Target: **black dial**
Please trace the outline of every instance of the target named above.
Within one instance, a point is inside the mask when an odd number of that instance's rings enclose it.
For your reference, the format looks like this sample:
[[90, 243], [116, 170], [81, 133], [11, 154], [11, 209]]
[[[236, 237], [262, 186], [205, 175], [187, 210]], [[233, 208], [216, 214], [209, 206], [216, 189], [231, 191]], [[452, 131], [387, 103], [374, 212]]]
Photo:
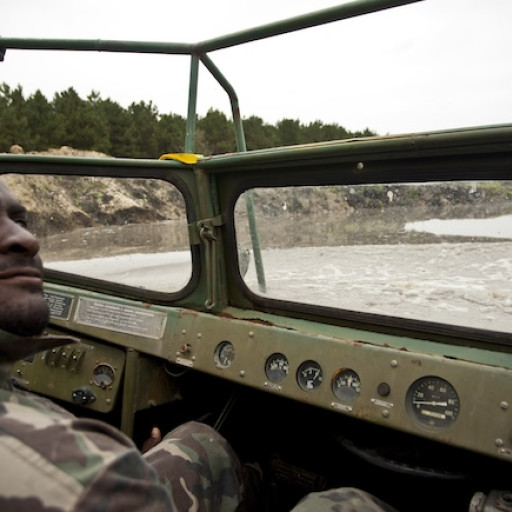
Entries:
[[232, 343], [228, 341], [223, 341], [216, 347], [214, 355], [214, 360], [216, 365], [220, 368], [227, 368], [231, 365], [234, 360], [235, 356], [235, 351], [234, 347]]
[[459, 397], [454, 387], [447, 380], [434, 376], [429, 376], [417, 380], [410, 387], [407, 394], [407, 410], [417, 423], [423, 426], [435, 429], [440, 429], [447, 428], [455, 422], [459, 413], [460, 407], [460, 402]]
[[287, 376], [289, 371], [289, 364], [288, 360], [284, 354], [278, 353], [273, 353], [267, 360], [265, 366], [265, 372], [267, 377], [271, 382], [275, 383], [279, 383], [283, 381]]
[[312, 391], [316, 389], [321, 385], [323, 378], [323, 374], [322, 369], [318, 363], [314, 361], [311, 360], [303, 362], [298, 369], [297, 374], [297, 381], [300, 387], [305, 391]]
[[352, 402], [359, 396], [361, 389], [361, 381], [359, 375], [352, 369], [345, 368], [337, 371], [334, 376], [332, 383], [332, 390], [335, 397], [342, 402]]

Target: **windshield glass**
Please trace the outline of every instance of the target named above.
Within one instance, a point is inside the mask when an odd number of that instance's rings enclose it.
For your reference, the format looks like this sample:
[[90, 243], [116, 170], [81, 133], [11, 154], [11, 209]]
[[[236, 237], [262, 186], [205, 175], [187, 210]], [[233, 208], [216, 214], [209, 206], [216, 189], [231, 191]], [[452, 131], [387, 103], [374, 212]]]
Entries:
[[[512, 186], [509, 182], [447, 182], [442, 183], [386, 185], [322, 186], [252, 189], [239, 198], [235, 211], [235, 227], [241, 253], [251, 256], [251, 263], [244, 275], [245, 282], [252, 292], [272, 298], [349, 310], [509, 332], [512, 327]], [[262, 262], [263, 282], [254, 261], [254, 247], [249, 226], [246, 204], [247, 197], [253, 202]]]
[[128, 179], [99, 177], [4, 175], [2, 179], [17, 198], [28, 210], [29, 229], [35, 234], [41, 245], [41, 255], [46, 268], [98, 279], [110, 282], [163, 292], [176, 292], [183, 288], [191, 278], [192, 266], [184, 198], [179, 190], [167, 181], [150, 178], [146, 179]]

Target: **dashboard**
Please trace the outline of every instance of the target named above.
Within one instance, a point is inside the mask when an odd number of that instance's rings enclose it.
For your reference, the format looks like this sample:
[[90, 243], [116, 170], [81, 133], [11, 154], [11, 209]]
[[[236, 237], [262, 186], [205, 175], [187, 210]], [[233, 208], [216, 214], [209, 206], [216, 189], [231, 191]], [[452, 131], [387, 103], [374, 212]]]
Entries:
[[[266, 392], [401, 431], [504, 460], [512, 460], [512, 384], [512, 355], [473, 348], [456, 347], [429, 341], [365, 332], [251, 312], [252, 317], [244, 317], [247, 312], [230, 308], [221, 316], [178, 308], [150, 306], [51, 284], [48, 291], [53, 300], [67, 297], [66, 316], [54, 311], [52, 315], [52, 329], [70, 331], [82, 341], [76, 346], [65, 346], [16, 363], [12, 374], [28, 389], [101, 412], [109, 412], [120, 398], [119, 392], [128, 352], [135, 350], [152, 356], [173, 366], [203, 372]], [[120, 323], [112, 322], [112, 310], [122, 311], [123, 319]]]

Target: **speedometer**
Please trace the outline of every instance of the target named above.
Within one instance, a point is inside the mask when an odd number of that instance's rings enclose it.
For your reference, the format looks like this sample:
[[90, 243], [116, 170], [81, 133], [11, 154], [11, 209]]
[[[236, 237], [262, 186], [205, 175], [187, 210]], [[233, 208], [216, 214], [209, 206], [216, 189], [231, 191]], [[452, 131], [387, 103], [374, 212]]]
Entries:
[[458, 416], [460, 408], [460, 402], [459, 397], [454, 387], [445, 379], [435, 376], [428, 376], [416, 380], [410, 387], [407, 393], [406, 404], [408, 412], [413, 419], [422, 426], [434, 429], [443, 429], [452, 425], [456, 420]]

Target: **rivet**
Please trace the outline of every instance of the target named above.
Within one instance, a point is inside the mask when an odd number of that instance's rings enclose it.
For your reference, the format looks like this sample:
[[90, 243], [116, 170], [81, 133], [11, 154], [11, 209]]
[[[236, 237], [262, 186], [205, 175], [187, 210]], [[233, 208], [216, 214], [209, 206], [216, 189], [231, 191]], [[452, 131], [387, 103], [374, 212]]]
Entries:
[[398, 367], [398, 361], [394, 359], [392, 359], [390, 364], [392, 368], [394, 368]]
[[181, 332], [182, 335], [185, 335], [186, 334], [186, 330], [184, 328]]
[[495, 440], [495, 445], [498, 447], [502, 447], [504, 443], [502, 439], [498, 438], [496, 439]]
[[382, 412], [382, 416], [385, 418], [389, 418], [390, 414], [389, 410], [385, 409]]
[[202, 333], [198, 333], [197, 335], [197, 339], [201, 339], [202, 337]]
[[509, 405], [507, 401], [501, 401], [500, 403], [500, 407], [502, 410], [506, 410], [508, 409]]
[[241, 370], [239, 374], [240, 374], [241, 377], [244, 377], [246, 373], [244, 370]]
[[250, 338], [254, 338], [255, 335], [253, 331], [250, 331], [248, 334]]
[[364, 163], [362, 162], [358, 162], [356, 166], [357, 170], [361, 170], [364, 169]]

